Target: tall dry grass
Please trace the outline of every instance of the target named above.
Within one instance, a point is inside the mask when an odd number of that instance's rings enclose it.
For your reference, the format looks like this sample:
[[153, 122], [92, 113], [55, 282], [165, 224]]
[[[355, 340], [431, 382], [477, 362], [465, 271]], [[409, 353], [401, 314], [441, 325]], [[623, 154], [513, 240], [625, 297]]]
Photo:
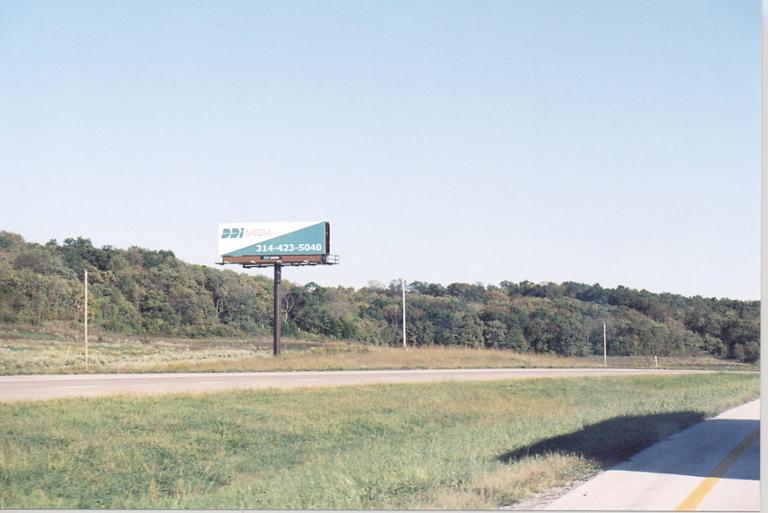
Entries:
[[[565, 357], [549, 354], [517, 353], [512, 351], [439, 346], [402, 348], [367, 345], [358, 343], [285, 338], [284, 353], [278, 358], [272, 358], [272, 342], [267, 336], [248, 339], [193, 339], [158, 337], [144, 338], [101, 334], [91, 338], [89, 345], [89, 372], [109, 373], [120, 372], [212, 372], [381, 369], [473, 368], [598, 367], [603, 365], [602, 357]], [[0, 330], [0, 374], [84, 373], [84, 348], [82, 340], [70, 332], [32, 331], [7, 327]], [[703, 356], [684, 358], [659, 357], [658, 366], [665, 368], [691, 367], [723, 369], [753, 369], [757, 367]], [[608, 361], [610, 367], [655, 367], [654, 357], [612, 357]]]

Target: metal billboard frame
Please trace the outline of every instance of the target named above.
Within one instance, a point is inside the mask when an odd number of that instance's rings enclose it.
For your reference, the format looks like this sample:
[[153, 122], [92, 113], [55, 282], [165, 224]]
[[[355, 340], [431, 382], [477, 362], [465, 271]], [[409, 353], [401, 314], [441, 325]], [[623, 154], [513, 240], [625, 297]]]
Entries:
[[[323, 254], [315, 255], [255, 255], [233, 256], [222, 256], [222, 261], [215, 264], [220, 265], [239, 265], [245, 268], [259, 268], [274, 267], [274, 306], [273, 329], [273, 354], [278, 357], [281, 353], [281, 279], [283, 266], [291, 267], [325, 265], [336, 265], [340, 263], [339, 255]], [[325, 233], [326, 250], [330, 251], [330, 223], [326, 222]]]

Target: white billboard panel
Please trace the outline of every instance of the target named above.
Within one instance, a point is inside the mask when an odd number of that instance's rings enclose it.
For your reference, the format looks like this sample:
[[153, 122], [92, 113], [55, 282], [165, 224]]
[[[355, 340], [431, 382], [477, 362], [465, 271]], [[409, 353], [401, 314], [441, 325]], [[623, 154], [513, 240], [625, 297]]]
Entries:
[[266, 223], [244, 222], [220, 223], [218, 227], [218, 252], [220, 256], [273, 256], [296, 255], [324, 255], [329, 253], [329, 223], [320, 221], [311, 222], [276, 222]]

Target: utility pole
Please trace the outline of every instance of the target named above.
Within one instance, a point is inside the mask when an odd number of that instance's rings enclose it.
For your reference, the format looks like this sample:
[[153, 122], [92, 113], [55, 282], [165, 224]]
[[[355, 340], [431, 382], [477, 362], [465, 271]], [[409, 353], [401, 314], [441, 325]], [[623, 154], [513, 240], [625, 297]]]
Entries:
[[402, 300], [402, 327], [403, 345], [405, 350], [407, 351], [406, 334], [406, 327], [405, 292], [405, 284], [406, 284], [405, 280], [401, 278]]
[[606, 324], [604, 320], [603, 322], [603, 326], [604, 356], [604, 366], [608, 367], [607, 366], [607, 345], [606, 328]]
[[84, 356], [85, 369], [89, 368], [88, 367], [88, 273], [86, 269], [84, 272], [84, 343], [85, 347]]

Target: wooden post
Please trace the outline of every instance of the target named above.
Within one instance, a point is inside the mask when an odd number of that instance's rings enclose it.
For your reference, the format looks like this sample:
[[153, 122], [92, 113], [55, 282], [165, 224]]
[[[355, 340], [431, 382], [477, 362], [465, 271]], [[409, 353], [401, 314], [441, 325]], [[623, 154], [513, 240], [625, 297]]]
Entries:
[[608, 367], [607, 366], [607, 345], [606, 328], [606, 324], [607, 323], [603, 322], [603, 328], [604, 348], [604, 366]]
[[85, 369], [89, 368], [88, 367], [88, 273], [86, 269], [84, 272], [84, 343], [85, 347], [84, 351], [84, 357]]
[[406, 333], [406, 327], [405, 292], [405, 280], [401, 278], [402, 300], [402, 325], [403, 347], [407, 352]]

